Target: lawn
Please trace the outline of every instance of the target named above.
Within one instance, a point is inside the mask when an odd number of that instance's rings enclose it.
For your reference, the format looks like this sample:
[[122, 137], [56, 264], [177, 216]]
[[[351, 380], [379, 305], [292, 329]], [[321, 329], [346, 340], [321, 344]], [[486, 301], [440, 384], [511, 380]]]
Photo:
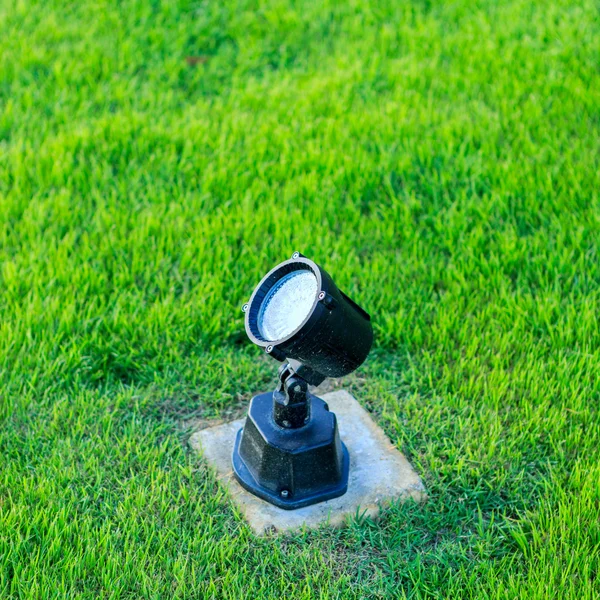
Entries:
[[[597, 1], [434, 1], [429, 0], [210, 2], [5, 2], [0, 9], [0, 598], [287, 598], [462, 598], [591, 599], [600, 597], [600, 15]], [[240, 308], [264, 272], [297, 249], [319, 263], [373, 316], [377, 343], [366, 365], [340, 384], [356, 395], [424, 479], [430, 499], [390, 506], [376, 523], [359, 515], [344, 528], [256, 538], [187, 441], [197, 421], [241, 415], [251, 395], [274, 386], [277, 365], [246, 340]]]

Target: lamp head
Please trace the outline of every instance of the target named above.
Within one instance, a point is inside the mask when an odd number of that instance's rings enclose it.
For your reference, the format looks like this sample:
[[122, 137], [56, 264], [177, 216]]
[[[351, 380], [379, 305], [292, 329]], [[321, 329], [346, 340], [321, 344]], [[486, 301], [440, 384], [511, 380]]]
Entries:
[[300, 374], [299, 368], [303, 368], [302, 376], [310, 383], [319, 383], [326, 377], [341, 377], [352, 372], [364, 362], [372, 346], [373, 332], [369, 314], [337, 288], [329, 274], [313, 261], [296, 252], [291, 259], [280, 263], [267, 273], [255, 289], [248, 303], [244, 305], [246, 332], [251, 341], [262, 348], [275, 359], [293, 361], [296, 371]]

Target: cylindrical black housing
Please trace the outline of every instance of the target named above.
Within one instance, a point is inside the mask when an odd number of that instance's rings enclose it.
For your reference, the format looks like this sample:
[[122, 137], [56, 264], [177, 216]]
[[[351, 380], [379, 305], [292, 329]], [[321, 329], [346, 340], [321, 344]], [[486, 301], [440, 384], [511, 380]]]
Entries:
[[[295, 252], [294, 258], [281, 263], [274, 268], [263, 278], [254, 291], [247, 306], [245, 322], [246, 331], [251, 341], [262, 347], [276, 359], [281, 360], [288, 358], [294, 359], [326, 377], [339, 377], [349, 374], [360, 366], [366, 358], [372, 346], [373, 332], [369, 314], [339, 290], [329, 275], [314, 262]], [[279, 280], [294, 270], [310, 270], [317, 278], [317, 291], [311, 311], [301, 324], [290, 335], [278, 340], [265, 340], [260, 333], [257, 320], [262, 302], [269, 291]]]

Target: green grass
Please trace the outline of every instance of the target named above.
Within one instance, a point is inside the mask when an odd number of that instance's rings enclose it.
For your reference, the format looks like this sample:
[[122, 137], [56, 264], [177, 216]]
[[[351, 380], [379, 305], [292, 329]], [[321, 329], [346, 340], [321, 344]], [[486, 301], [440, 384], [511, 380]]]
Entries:
[[[0, 598], [465, 598], [588, 599], [600, 597], [600, 193], [600, 18], [597, 2], [383, 0], [379, 2], [129, 2], [27, 3], [4, 0], [0, 10]], [[239, 414], [253, 393], [273, 386], [276, 367], [245, 339], [241, 306], [264, 271], [296, 250], [318, 261], [374, 318], [377, 345], [366, 366], [345, 382], [424, 477], [430, 500], [389, 507], [377, 523], [357, 516], [347, 528], [256, 539], [187, 442], [194, 419]]]

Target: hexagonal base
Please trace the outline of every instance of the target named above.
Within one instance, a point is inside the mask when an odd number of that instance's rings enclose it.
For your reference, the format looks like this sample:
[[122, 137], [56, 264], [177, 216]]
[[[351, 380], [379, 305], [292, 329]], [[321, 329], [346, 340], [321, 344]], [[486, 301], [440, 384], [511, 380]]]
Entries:
[[280, 494], [260, 486], [242, 460], [239, 455], [239, 446], [242, 435], [243, 429], [240, 429], [237, 434], [234, 447], [232, 464], [234, 469], [234, 474], [238, 482], [248, 491], [260, 498], [280, 508], [291, 510], [311, 505], [338, 497], [346, 493], [348, 485], [349, 463], [349, 456], [346, 446], [342, 443], [344, 477], [337, 486], [322, 489], [317, 491], [311, 495], [306, 495], [300, 499], [294, 498], [285, 499]]
[[238, 432], [233, 450], [232, 463], [236, 478], [244, 488], [261, 498], [283, 509], [295, 509], [341, 496], [347, 491], [349, 462], [348, 451], [340, 441], [336, 418], [322, 399], [310, 395], [310, 419], [306, 426], [294, 429], [283, 429], [273, 421], [273, 393], [266, 393], [252, 398], [244, 428]]

